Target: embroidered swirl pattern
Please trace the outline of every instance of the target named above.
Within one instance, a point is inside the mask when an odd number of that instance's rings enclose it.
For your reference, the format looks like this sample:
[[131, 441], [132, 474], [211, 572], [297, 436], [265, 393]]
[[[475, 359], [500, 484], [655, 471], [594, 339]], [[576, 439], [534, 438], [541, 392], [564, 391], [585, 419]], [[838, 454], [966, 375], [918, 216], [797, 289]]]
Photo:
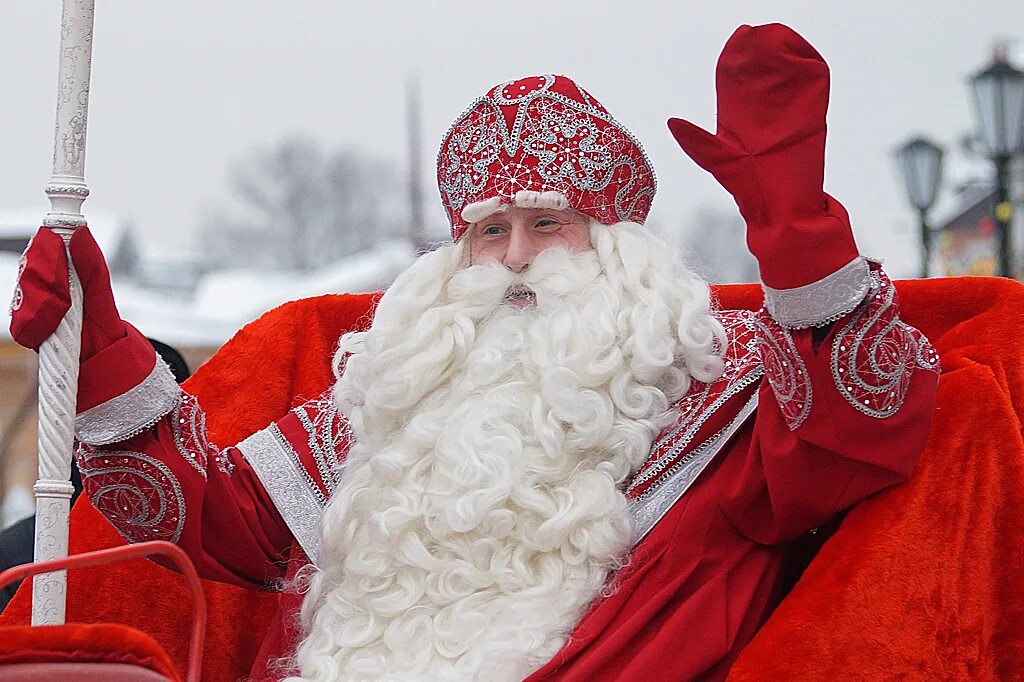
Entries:
[[794, 430], [804, 422], [811, 410], [813, 395], [810, 378], [805, 365], [794, 344], [791, 333], [773, 320], [765, 310], [757, 316], [758, 333], [756, 337], [758, 350], [765, 371], [765, 375], [772, 389], [779, 407], [789, 429]]
[[340, 479], [342, 463], [350, 445], [351, 434], [348, 422], [342, 416], [335, 405], [332, 397], [332, 393], [329, 389], [317, 397], [293, 409], [308, 437], [308, 444], [328, 497], [332, 495]]
[[21, 278], [26, 268], [27, 262], [25, 255], [22, 255], [19, 263], [16, 281], [16, 285], [12, 300], [9, 306], [9, 314], [12, 314], [20, 309], [23, 304], [24, 298], [23, 290], [21, 284]]
[[643, 223], [657, 188], [653, 169], [640, 144], [589, 94], [565, 76], [541, 75], [500, 84], [472, 104], [445, 134], [438, 156], [438, 185], [457, 240], [466, 227], [460, 213], [466, 205], [496, 196], [511, 199], [521, 190], [562, 192], [573, 207], [609, 224], [626, 220]]
[[171, 416], [171, 425], [176, 447], [180, 455], [201, 475], [206, 478], [207, 474], [208, 458], [212, 458], [219, 471], [229, 476], [233, 473], [234, 465], [225, 451], [210, 443], [207, 436], [206, 415], [195, 397], [182, 391], [180, 401]]
[[728, 400], [759, 379], [762, 374], [756, 349], [757, 345], [755, 313], [748, 311], [724, 311], [716, 314], [726, 331], [727, 345], [724, 357], [724, 371], [722, 376], [710, 384], [694, 381], [686, 395], [677, 404], [679, 419], [656, 439], [648, 459], [631, 481], [627, 489], [627, 497], [639, 501], [651, 494], [677, 470], [684, 465], [695, 436], [711, 415]]
[[831, 371], [837, 387], [847, 401], [862, 413], [880, 419], [890, 417], [900, 409], [906, 397], [915, 368], [939, 372], [939, 358], [937, 352], [919, 331], [902, 322], [897, 315], [896, 289], [881, 270], [872, 272], [872, 285], [868, 300], [852, 314], [852, 318], [834, 337], [831, 352]]
[[184, 527], [186, 516], [184, 495], [178, 480], [168, 465], [151, 456], [141, 453], [126, 451], [105, 452], [80, 444], [78, 454], [79, 467], [83, 474], [85, 489], [94, 507], [104, 515], [128, 542], [159, 540], [177, 542]]

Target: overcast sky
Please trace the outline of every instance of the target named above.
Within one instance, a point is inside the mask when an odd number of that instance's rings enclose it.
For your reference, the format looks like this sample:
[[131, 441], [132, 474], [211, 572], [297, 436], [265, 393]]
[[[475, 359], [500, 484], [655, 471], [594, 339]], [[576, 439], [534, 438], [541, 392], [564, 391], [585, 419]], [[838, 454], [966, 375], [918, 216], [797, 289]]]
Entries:
[[[404, 84], [410, 75], [421, 81], [428, 213], [436, 223], [443, 220], [433, 181], [433, 159], [442, 133], [471, 100], [498, 82], [542, 72], [566, 73], [579, 81], [644, 142], [661, 180], [651, 220], [665, 225], [684, 221], [701, 205], [733, 206], [724, 191], [677, 148], [665, 126], [666, 117], [680, 116], [714, 129], [714, 66], [722, 45], [738, 24], [783, 21], [798, 30], [824, 55], [832, 71], [827, 188], [850, 208], [863, 253], [885, 256], [896, 274], [910, 275], [917, 269], [916, 231], [890, 153], [908, 135], [921, 131], [951, 146], [972, 126], [965, 78], [987, 62], [994, 38], [1024, 39], [1024, 2], [1013, 0], [918, 2], [867, 0], [840, 2], [658, 2], [605, 0], [380, 2], [250, 0], [174, 2], [147, 0], [98, 0], [95, 23], [93, 73], [87, 156], [87, 181], [93, 191], [84, 209], [118, 212], [132, 218], [146, 237], [168, 246], [185, 244], [206, 209], [227, 196], [227, 167], [255, 146], [300, 133], [331, 146], [349, 146], [405, 164]], [[59, 0], [5, 0], [0, 30], [0, 121], [0, 210], [38, 206], [41, 216], [48, 207], [42, 192], [50, 173], [60, 5]]]

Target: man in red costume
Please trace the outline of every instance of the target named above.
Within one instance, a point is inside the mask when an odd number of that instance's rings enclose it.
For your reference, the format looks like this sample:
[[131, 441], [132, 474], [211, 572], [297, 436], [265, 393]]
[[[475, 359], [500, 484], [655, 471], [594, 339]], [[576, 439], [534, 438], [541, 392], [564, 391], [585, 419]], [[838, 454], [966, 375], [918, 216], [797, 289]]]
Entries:
[[[77, 427], [80, 465], [91, 500], [130, 542], [165, 538], [185, 548], [204, 577], [257, 588], [285, 585], [281, 616], [266, 637], [254, 678], [321, 680], [360, 679], [721, 679], [777, 602], [786, 545], [869, 495], [908, 477], [928, 433], [939, 361], [925, 337], [899, 320], [895, 289], [877, 264], [858, 255], [845, 209], [822, 190], [829, 71], [819, 54], [789, 28], [771, 25], [737, 30], [717, 65], [718, 130], [715, 136], [676, 118], [668, 126], [684, 150], [731, 191], [748, 225], [748, 244], [759, 261], [766, 306], [759, 313], [715, 310], [706, 284], [680, 266], [662, 243], [641, 227], [655, 192], [654, 173], [638, 142], [588, 93], [565, 76], [542, 75], [499, 84], [473, 103], [445, 135], [438, 160], [438, 180], [454, 241], [419, 259], [382, 297], [367, 326], [342, 335], [334, 361], [336, 384], [233, 447], [220, 449], [206, 438], [204, 405], [180, 390], [143, 338], [117, 315], [103, 258], [85, 229], [73, 236], [70, 251], [86, 294]], [[28, 250], [11, 326], [16, 340], [34, 349], [52, 331], [68, 303], [61, 239], [42, 229]]]

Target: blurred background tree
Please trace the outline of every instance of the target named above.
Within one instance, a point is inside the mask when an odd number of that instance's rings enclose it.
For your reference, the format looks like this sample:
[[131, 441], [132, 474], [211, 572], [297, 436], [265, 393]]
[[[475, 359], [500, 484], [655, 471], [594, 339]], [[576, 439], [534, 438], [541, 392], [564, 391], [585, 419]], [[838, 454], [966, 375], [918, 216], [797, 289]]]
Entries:
[[227, 200], [208, 212], [202, 223], [201, 242], [210, 267], [239, 265], [290, 270], [311, 270], [371, 247], [378, 242], [404, 234], [404, 196], [395, 169], [389, 163], [346, 149], [329, 151], [306, 137], [289, 137], [269, 147], [257, 149], [233, 165], [229, 174], [230, 193]]
[[697, 207], [687, 219], [683, 227], [673, 233], [672, 240], [680, 248], [686, 263], [708, 281], [712, 283], [746, 283], [759, 281], [759, 271], [756, 261], [747, 248], [745, 222], [736, 210], [716, 205], [703, 205]]

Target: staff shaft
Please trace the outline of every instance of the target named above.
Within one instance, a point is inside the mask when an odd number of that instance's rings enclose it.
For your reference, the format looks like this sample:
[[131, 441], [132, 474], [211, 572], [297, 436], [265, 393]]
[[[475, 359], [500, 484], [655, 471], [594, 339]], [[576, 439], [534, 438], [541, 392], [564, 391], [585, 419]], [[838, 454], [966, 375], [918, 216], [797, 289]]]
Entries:
[[[39, 389], [38, 479], [34, 487], [37, 515], [36, 520], [35, 561], [47, 561], [67, 557], [70, 499], [74, 489], [69, 480], [73, 446], [82, 322], [82, 296], [80, 284], [72, 266], [70, 270], [71, 308], [54, 333], [40, 348]], [[55, 133], [52, 176], [45, 189], [52, 208], [42, 222], [68, 240], [75, 229], [87, 225], [80, 208], [90, 192], [84, 180], [86, 136], [93, 33], [94, 0], [63, 0]], [[33, 580], [32, 625], [64, 623], [66, 598], [66, 571], [37, 575]]]

